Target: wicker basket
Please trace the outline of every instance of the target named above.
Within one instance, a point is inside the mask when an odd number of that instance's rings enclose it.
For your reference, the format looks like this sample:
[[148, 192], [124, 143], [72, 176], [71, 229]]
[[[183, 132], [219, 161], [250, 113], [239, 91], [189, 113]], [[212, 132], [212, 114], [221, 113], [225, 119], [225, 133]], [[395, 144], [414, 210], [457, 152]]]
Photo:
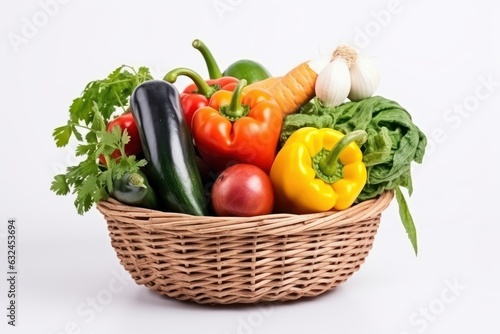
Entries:
[[381, 214], [393, 198], [393, 192], [387, 192], [375, 199], [363, 202], [341, 212], [327, 212], [303, 215], [276, 214], [246, 218], [236, 217], [199, 217], [126, 206], [112, 199], [98, 203], [97, 207], [107, 221], [112, 244], [122, 264], [138, 285], [144, 285], [164, 295], [181, 300], [190, 300], [200, 303], [228, 304], [294, 300], [299, 298], [316, 296], [333, 288], [345, 281], [360, 267], [372, 246], [380, 221]]

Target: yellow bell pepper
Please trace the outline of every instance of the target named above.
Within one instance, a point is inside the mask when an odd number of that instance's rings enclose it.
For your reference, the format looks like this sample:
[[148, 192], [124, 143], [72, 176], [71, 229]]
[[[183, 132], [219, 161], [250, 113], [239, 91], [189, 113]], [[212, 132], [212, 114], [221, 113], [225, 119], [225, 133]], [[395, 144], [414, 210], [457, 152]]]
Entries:
[[319, 129], [305, 126], [292, 134], [276, 156], [269, 174], [275, 190], [276, 211], [300, 214], [327, 211], [332, 209], [343, 210], [351, 206], [364, 187], [367, 177], [366, 167], [362, 161], [362, 153], [355, 141], [363, 143], [366, 139], [366, 132], [362, 130], [356, 130], [345, 135], [338, 131], [327, 128]]

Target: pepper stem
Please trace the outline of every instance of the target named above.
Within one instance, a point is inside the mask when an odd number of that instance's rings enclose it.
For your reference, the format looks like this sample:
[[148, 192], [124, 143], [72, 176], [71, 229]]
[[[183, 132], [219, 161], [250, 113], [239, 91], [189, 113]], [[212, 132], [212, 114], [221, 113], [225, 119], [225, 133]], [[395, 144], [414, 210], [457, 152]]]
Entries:
[[241, 117], [245, 116], [249, 111], [249, 106], [241, 104], [242, 98], [242, 93], [244, 88], [247, 84], [247, 81], [245, 79], [241, 79], [236, 86], [232, 94], [231, 99], [229, 104], [220, 107], [220, 112], [224, 115], [231, 120], [234, 120]]
[[345, 148], [351, 143], [355, 141], [361, 144], [365, 142], [367, 138], [367, 133], [363, 130], [356, 130], [347, 134], [341, 138], [327, 156], [326, 156], [319, 161], [319, 168], [321, 172], [327, 176], [333, 176], [337, 171], [337, 165], [340, 155]]
[[170, 83], [174, 83], [179, 76], [183, 75], [189, 77], [195, 84], [197, 88], [199, 94], [203, 95], [206, 97], [210, 97], [217, 89], [208, 85], [206, 81], [196, 72], [188, 68], [180, 67], [170, 71], [164, 76], [164, 80]]
[[210, 51], [207, 47], [201, 40], [197, 39], [195, 39], [192, 44], [193, 47], [199, 51], [202, 55], [206, 63], [209, 74], [210, 79], [217, 79], [223, 76], [218, 65], [214, 57]]

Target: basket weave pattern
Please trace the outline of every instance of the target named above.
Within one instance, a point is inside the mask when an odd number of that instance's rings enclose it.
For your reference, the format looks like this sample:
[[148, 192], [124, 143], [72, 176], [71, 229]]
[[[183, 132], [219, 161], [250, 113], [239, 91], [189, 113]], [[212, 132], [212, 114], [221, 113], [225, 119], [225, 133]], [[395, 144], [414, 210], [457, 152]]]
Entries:
[[264, 301], [283, 301], [315, 296], [332, 289], [348, 279], [360, 267], [372, 246], [380, 221], [381, 214], [393, 197], [393, 192], [386, 192], [376, 199], [363, 202], [341, 212], [326, 212], [303, 215], [281, 214], [251, 217], [202, 217], [158, 211], [124, 205], [112, 198], [98, 203], [97, 207], [107, 221], [112, 244], [121, 263], [138, 285], [144, 285], [164, 295], [181, 300], [190, 300], [200, 303], [228, 304], [235, 303], [252, 303]]

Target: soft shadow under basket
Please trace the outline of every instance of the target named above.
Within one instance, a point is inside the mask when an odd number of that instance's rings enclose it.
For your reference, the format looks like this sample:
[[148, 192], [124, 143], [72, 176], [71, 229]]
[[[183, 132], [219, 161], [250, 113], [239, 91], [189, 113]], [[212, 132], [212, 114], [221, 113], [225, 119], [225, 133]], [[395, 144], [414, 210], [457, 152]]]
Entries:
[[299, 298], [316, 296], [334, 288], [348, 279], [360, 267], [371, 248], [379, 225], [382, 211], [387, 208], [393, 197], [393, 192], [387, 191], [377, 198], [359, 203], [346, 210], [299, 215], [287, 214], [275, 214], [251, 217], [227, 217], [195, 216], [144, 209], [125, 205], [111, 198], [98, 203], [97, 207], [107, 221], [112, 244], [122, 265], [129, 272], [136, 283], [173, 298], [204, 303], [224, 304], [295, 300]]

